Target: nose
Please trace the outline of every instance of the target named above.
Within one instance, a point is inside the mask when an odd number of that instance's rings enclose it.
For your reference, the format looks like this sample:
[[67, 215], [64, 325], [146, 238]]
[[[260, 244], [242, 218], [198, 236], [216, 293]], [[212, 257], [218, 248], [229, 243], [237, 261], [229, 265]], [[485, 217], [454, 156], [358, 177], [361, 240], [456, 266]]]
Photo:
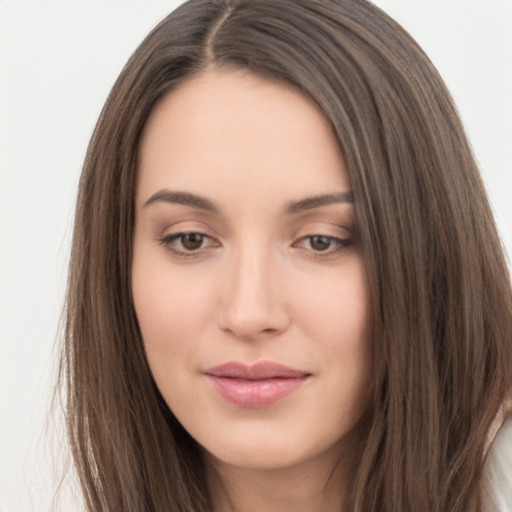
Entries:
[[253, 340], [275, 336], [285, 331], [290, 323], [290, 316], [283, 287], [283, 276], [270, 256], [256, 250], [248, 250], [227, 262], [225, 274], [220, 278], [223, 282], [221, 286], [222, 292], [218, 321], [221, 329], [245, 340]]

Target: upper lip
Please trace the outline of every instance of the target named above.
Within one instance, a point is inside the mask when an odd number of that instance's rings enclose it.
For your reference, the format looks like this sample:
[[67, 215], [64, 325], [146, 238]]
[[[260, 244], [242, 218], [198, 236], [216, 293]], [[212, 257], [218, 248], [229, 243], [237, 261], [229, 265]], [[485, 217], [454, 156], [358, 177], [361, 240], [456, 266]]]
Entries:
[[248, 365], [238, 362], [228, 362], [207, 370], [206, 374], [214, 377], [235, 378], [251, 380], [260, 380], [276, 378], [304, 378], [311, 374], [308, 372], [287, 367], [278, 363], [263, 361], [252, 365]]

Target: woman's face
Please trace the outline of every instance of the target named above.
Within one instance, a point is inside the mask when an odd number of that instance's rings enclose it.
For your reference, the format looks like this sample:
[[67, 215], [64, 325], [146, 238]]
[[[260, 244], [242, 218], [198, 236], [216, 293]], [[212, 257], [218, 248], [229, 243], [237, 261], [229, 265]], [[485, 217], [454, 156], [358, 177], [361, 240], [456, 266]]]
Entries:
[[369, 302], [365, 271], [354, 227], [354, 209], [346, 167], [328, 124], [315, 107], [302, 94], [243, 72], [208, 72], [174, 90], [157, 105], [149, 120], [141, 146], [132, 280], [134, 303], [149, 364], [159, 390], [177, 419], [217, 463], [254, 468], [284, 468], [328, 454], [340, 456], [344, 438], [364, 413], [372, 377]]

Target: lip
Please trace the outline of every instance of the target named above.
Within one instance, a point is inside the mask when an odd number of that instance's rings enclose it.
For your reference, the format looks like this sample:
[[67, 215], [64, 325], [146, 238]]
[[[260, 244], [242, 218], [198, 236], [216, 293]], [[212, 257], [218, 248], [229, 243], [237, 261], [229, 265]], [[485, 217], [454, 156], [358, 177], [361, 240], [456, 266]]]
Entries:
[[261, 408], [269, 406], [279, 401], [294, 392], [310, 377], [311, 373], [287, 367], [277, 363], [264, 361], [251, 365], [247, 365], [237, 362], [229, 362], [210, 369], [204, 372], [220, 395], [228, 401], [238, 406], [246, 408]]

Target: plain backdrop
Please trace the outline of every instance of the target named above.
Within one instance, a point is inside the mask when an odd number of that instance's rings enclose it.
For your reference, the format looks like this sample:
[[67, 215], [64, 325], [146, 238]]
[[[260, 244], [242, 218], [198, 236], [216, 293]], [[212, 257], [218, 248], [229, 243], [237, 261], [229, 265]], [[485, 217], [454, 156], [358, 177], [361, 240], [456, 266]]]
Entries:
[[[86, 146], [101, 107], [113, 82], [127, 59], [148, 31], [180, 2], [156, 0], [0, 0], [0, 401], [0, 512], [42, 512], [51, 510], [51, 496], [55, 485], [54, 466], [62, 460], [59, 448], [65, 447], [63, 431], [53, 430], [53, 444], [48, 442], [47, 423], [58, 341], [58, 323], [62, 305], [76, 188]], [[445, 78], [459, 108], [488, 189], [503, 240], [510, 255], [512, 247], [512, 0], [376, 0], [377, 4], [398, 20], [424, 48]], [[69, 497], [61, 509], [72, 512], [79, 508]]]

